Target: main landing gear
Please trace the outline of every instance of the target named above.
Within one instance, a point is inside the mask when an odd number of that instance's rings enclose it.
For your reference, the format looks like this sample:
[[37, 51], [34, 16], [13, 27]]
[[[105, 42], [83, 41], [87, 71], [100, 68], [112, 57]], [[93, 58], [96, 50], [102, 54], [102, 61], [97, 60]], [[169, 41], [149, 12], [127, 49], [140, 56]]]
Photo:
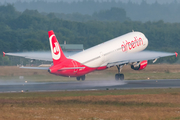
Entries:
[[122, 66], [118, 65], [117, 64], [118, 74], [115, 75], [115, 80], [124, 80], [124, 74], [120, 74], [121, 71], [123, 66], [121, 65]]
[[84, 81], [85, 79], [85, 75], [81, 76], [75, 78], [79, 81], [81, 80]]

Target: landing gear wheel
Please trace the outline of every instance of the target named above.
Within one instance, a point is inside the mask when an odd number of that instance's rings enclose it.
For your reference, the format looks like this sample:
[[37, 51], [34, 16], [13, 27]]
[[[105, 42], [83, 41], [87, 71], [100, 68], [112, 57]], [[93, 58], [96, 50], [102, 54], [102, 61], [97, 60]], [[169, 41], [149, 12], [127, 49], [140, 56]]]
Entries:
[[124, 80], [124, 74], [116, 74], [115, 76], [115, 80]]
[[119, 80], [119, 74], [116, 74], [115, 76], [115, 80]]
[[80, 77], [76, 77], [77, 80], [80, 81]]
[[76, 78], [79, 82], [81, 78], [82, 81], [86, 80], [85, 79], [85, 75], [77, 77]]
[[81, 76], [82, 81], [86, 80], [85, 79], [85, 75]]
[[118, 74], [115, 75], [115, 80], [124, 80], [124, 74], [120, 74], [120, 73], [122, 69], [123, 65], [118, 65], [116, 66], [118, 70]]
[[120, 74], [120, 80], [124, 80], [124, 74]]

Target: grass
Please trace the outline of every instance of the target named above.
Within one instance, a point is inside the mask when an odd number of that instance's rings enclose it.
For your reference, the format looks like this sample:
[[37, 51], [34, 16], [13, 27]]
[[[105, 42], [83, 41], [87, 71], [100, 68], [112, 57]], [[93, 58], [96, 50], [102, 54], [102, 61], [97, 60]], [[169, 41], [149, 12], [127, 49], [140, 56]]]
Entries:
[[167, 120], [172, 120], [180, 118], [180, 89], [151, 89], [147, 90], [119, 90], [97, 91], [73, 91], [51, 92], [25, 93], [0, 93], [0, 119], [10, 120], [17, 119], [21, 120], [23, 119], [30, 120], [34, 119], [43, 120], [50, 120], [48, 119], [54, 120], [58, 119], [63, 120], [128, 120]]
[[[77, 80], [75, 78], [63, 77], [50, 74], [45, 70], [37, 70], [21, 69], [15, 66], [1, 66], [0, 69], [0, 81], [12, 80], [21, 81], [28, 81], [45, 82], [49, 82], [54, 81], [52, 82], [63, 81], [73, 81]], [[171, 64], [173, 65], [167, 64], [156, 64], [152, 65], [148, 65], [144, 70], [136, 71], [131, 69], [129, 65], [123, 67], [122, 73], [124, 73], [126, 81], [127, 80], [137, 80], [156, 79], [179, 79], [180, 77], [180, 65], [178, 64]], [[117, 72], [117, 68], [115, 67], [113, 67], [103, 71], [97, 71], [90, 73], [86, 75], [86, 80], [102, 80], [106, 79], [107, 80], [112, 79], [110, 80], [114, 79], [114, 76]], [[24, 77], [24, 79], [20, 79], [20, 75]]]
[[[50, 92], [38, 92], [12, 93], [0, 93], [0, 120], [66, 120], [180, 120], [180, 88], [170, 88], [168, 89], [157, 89], [117, 90], [91, 91], [72, 91]], [[29, 81], [35, 81], [39, 82], [50, 81], [56, 82], [57, 81], [74, 81], [76, 78], [69, 78], [51, 75], [47, 71], [35, 70], [29, 70], [21, 69], [11, 66], [9, 67], [0, 67], [0, 81], [10, 81], [21, 82], [26, 80]], [[144, 79], [180, 79], [180, 65], [157, 64], [159, 65], [150, 65], [145, 69], [141, 71], [137, 71], [131, 70], [129, 66], [125, 66], [122, 72], [125, 74], [125, 78], [129, 80]], [[117, 71], [115, 67], [103, 71], [99, 71], [93, 72], [87, 75], [87, 80], [97, 80], [112, 79]], [[25, 76], [22, 80], [20, 76]]]

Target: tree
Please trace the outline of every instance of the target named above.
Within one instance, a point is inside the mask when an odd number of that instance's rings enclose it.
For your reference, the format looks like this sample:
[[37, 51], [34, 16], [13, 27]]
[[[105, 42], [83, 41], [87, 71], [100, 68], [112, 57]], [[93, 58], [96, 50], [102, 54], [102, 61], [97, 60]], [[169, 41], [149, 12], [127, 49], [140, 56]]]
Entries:
[[43, 44], [40, 42], [36, 40], [28, 39], [24, 41], [21, 45], [20, 50], [23, 51], [30, 51], [43, 50], [44, 48]]

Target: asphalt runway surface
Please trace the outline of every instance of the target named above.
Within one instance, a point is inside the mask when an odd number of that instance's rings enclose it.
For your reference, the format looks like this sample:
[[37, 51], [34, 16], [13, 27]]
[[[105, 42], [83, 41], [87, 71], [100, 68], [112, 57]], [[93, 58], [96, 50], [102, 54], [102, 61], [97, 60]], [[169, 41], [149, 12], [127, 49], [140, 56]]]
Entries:
[[168, 80], [127, 80], [121, 81], [109, 80], [89, 81], [91, 80], [86, 81], [82, 81], [78, 82], [79, 81], [69, 82], [32, 82], [28, 83], [24, 82], [13, 83], [9, 82], [8, 83], [4, 82], [0, 82], [0, 93], [9, 92], [26, 92], [47, 91], [65, 91], [82, 90], [80, 91], [87, 90], [98, 90], [117, 89], [141, 89], [160, 88], [180, 88], [180, 79], [170, 79]]

